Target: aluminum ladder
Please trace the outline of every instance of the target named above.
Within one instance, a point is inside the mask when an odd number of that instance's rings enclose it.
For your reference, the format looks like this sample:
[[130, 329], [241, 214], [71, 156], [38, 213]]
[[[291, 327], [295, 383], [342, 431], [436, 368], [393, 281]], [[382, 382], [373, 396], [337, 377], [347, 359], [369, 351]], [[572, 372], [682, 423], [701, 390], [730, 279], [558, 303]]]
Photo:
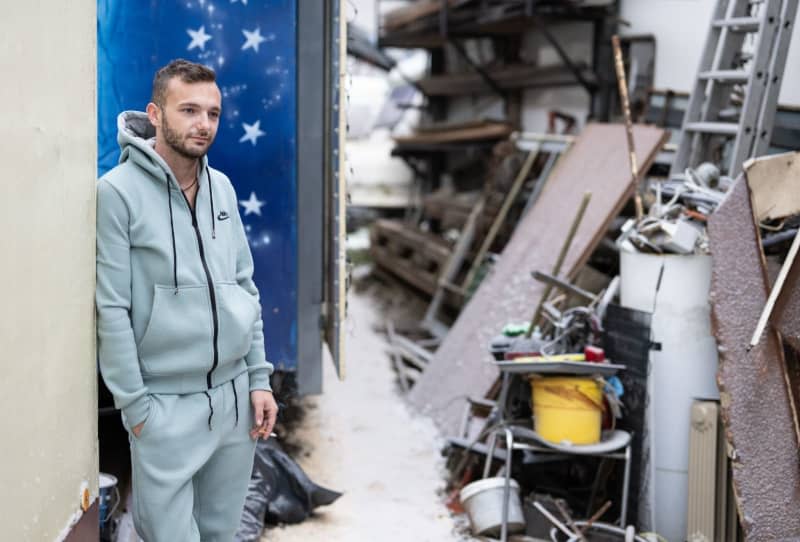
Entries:
[[[781, 83], [799, 0], [718, 0], [712, 16], [710, 28], [701, 57], [697, 75], [684, 118], [682, 136], [669, 176], [680, 179], [687, 168], [693, 168], [706, 161], [720, 165], [720, 170], [735, 178], [741, 171], [743, 162], [750, 157], [765, 154], [769, 146]], [[734, 94], [740, 94], [744, 91], [740, 104], [733, 101]], [[733, 145], [723, 147], [732, 137]]]

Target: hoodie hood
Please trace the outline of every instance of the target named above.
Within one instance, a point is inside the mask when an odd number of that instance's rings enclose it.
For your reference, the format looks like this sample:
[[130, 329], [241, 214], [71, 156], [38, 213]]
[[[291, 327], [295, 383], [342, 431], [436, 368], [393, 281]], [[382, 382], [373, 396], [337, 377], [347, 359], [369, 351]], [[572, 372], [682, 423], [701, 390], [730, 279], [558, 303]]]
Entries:
[[[123, 163], [130, 160], [154, 178], [164, 182], [168, 182], [168, 177], [175, 178], [170, 168], [160, 155], [154, 149], [156, 133], [145, 112], [137, 111], [126, 111], [119, 114], [117, 120], [118, 135], [117, 140], [121, 150], [119, 162]], [[200, 176], [207, 167], [207, 158], [205, 154], [200, 160]]]

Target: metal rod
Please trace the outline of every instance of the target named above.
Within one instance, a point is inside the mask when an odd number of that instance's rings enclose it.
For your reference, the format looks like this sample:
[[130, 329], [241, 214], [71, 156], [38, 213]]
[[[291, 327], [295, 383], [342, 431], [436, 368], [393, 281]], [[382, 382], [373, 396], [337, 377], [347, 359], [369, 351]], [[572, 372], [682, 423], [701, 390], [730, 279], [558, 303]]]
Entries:
[[584, 526], [580, 530], [580, 534], [585, 533], [593, 524], [596, 521], [611, 507], [612, 501], [609, 500], [589, 518]]
[[614, 54], [616, 73], [621, 103], [625, 120], [626, 131], [630, 165], [632, 177], [631, 181], [635, 191], [634, 197], [637, 221], [642, 219], [644, 213], [642, 200], [639, 188], [639, 172], [634, 143], [633, 130], [628, 93], [621, 48], [619, 36], [615, 35], [611, 37]]
[[471, 59], [461, 43], [454, 39], [448, 38], [448, 41], [473, 70], [475, 70], [481, 78], [490, 88], [494, 93], [498, 95], [501, 99], [505, 99], [506, 93], [483, 67], [482, 67]]
[[488, 251], [495, 239], [497, 234], [505, 219], [521, 188], [528, 176], [539, 153], [539, 145], [535, 143], [534, 147], [528, 154], [504, 201], [483, 241], [461, 286], [466, 291], [474, 279], [485, 255]]
[[[554, 266], [552, 276], [558, 276], [560, 272], [567, 253], [571, 245], [585, 212], [591, 198], [591, 192], [586, 192], [583, 197], [578, 210]], [[552, 285], [548, 284], [531, 319], [529, 327], [526, 333], [526, 338], [530, 338], [532, 334], [534, 327], [540, 316], [543, 307], [553, 289]]]
[[620, 526], [624, 527], [627, 521], [627, 514], [629, 495], [629, 490], [631, 470], [631, 463], [632, 455], [630, 443], [625, 450], [625, 461], [623, 483], [623, 492], [621, 505], [620, 522]]
[[557, 277], [537, 271], [531, 273], [533, 278], [541, 282], [544, 282], [567, 292], [584, 298], [593, 303], [598, 300], [598, 296], [594, 294], [567, 282]]
[[597, 86], [597, 84], [586, 79], [581, 70], [569, 57], [564, 49], [547, 27], [538, 17], [533, 20], [537, 27], [542, 33], [555, 50], [557, 54], [565, 65], [587, 92], [591, 94]]
[[560, 513], [567, 523], [568, 527], [576, 532], [578, 540], [586, 542], [586, 539], [583, 535], [583, 531], [577, 528], [572, 517], [566, 507], [566, 505], [563, 499], [556, 499], [554, 502]]
[[578, 534], [571, 531], [544, 507], [538, 501], [534, 501], [533, 505], [554, 525], [565, 534], [573, 539]]

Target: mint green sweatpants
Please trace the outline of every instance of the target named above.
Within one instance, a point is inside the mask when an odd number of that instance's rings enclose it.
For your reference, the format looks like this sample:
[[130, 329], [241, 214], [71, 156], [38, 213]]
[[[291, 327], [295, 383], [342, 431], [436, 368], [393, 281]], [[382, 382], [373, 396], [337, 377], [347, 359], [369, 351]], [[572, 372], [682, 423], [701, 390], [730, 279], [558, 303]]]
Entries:
[[152, 394], [149, 415], [138, 438], [129, 431], [133, 476], [134, 523], [140, 537], [146, 542], [232, 542], [239, 525], [252, 468], [256, 443], [248, 436], [253, 424], [249, 395], [248, 373], [244, 372], [234, 379], [205, 392], [186, 394]]

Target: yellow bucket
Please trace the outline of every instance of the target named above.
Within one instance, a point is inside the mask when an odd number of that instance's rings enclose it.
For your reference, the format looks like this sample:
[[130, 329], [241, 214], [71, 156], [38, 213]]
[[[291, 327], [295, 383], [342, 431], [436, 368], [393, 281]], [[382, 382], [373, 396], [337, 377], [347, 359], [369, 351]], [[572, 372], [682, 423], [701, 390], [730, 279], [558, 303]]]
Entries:
[[573, 444], [592, 444], [600, 441], [603, 406], [601, 383], [591, 378], [567, 377], [534, 377], [530, 379], [531, 384], [535, 431], [546, 440], [555, 443], [569, 442]]

